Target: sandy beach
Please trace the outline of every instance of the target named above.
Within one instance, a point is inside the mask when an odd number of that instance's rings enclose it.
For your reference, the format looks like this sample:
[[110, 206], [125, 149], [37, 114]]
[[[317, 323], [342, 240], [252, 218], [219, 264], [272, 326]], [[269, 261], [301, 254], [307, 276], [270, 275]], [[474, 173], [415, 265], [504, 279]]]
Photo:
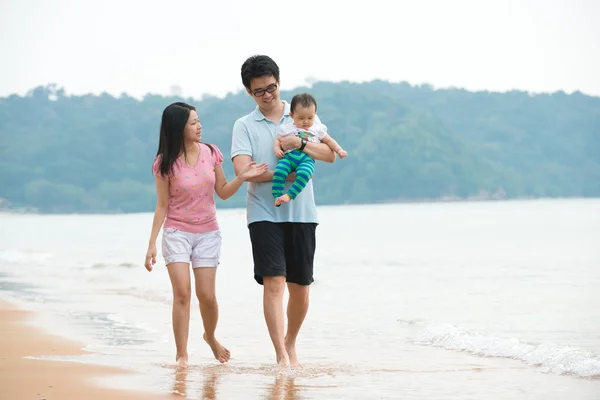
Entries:
[[0, 302], [0, 383], [0, 398], [5, 400], [74, 399], [111, 399], [115, 400], [126, 399], [130, 400], [158, 398], [146, 393], [110, 389], [97, 386], [93, 380], [97, 378], [104, 378], [119, 374], [128, 374], [128, 371], [86, 364], [58, 361], [39, 360], [23, 358], [29, 356], [69, 356], [85, 354], [82, 344], [48, 334], [25, 323], [34, 315], [30, 312], [18, 309], [6, 302]]

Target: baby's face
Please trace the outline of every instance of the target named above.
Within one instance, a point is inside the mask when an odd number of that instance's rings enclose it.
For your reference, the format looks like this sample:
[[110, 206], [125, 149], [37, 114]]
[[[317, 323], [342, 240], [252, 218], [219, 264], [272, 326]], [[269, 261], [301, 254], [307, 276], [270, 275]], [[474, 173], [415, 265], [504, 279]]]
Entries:
[[295, 126], [302, 129], [307, 129], [311, 127], [314, 123], [316, 112], [316, 108], [314, 104], [312, 104], [308, 107], [297, 106], [294, 113], [290, 113], [290, 115], [293, 119]]

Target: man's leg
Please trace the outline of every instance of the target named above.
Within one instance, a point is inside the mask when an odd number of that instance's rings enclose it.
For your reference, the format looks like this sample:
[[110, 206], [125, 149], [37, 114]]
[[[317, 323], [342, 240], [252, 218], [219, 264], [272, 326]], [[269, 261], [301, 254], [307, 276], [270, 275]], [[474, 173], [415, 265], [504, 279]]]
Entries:
[[285, 288], [285, 276], [264, 276], [264, 285], [263, 306], [265, 319], [272, 342], [275, 349], [277, 362], [282, 367], [287, 367], [290, 363], [289, 357], [285, 346], [284, 325], [283, 296]]
[[300, 285], [292, 282], [288, 283], [289, 297], [287, 309], [288, 326], [285, 338], [285, 347], [289, 357], [290, 365], [295, 366], [300, 366], [296, 352], [296, 340], [309, 308], [309, 294], [310, 286], [306, 285]]
[[284, 246], [284, 232], [281, 224], [263, 221], [250, 224], [249, 228], [254, 262], [254, 277], [259, 284], [264, 285], [263, 300], [263, 310], [266, 323], [276, 354], [278, 364], [285, 368], [289, 363], [289, 358], [285, 349], [283, 298], [286, 270]]
[[310, 285], [313, 281], [313, 265], [316, 246], [316, 223], [290, 223], [287, 228], [285, 248], [286, 252], [287, 276], [289, 295], [287, 311], [288, 325], [285, 340], [285, 346], [292, 366], [300, 366], [296, 352], [296, 343], [298, 335], [307, 314], [309, 306]]

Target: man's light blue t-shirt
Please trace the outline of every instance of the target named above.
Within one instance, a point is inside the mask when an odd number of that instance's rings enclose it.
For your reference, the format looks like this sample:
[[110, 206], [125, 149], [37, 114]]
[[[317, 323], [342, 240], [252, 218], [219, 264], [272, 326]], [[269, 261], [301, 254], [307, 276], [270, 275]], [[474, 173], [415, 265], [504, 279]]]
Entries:
[[[300, 194], [293, 200], [275, 208], [272, 192], [272, 181], [259, 183], [249, 182], [247, 192], [247, 224], [260, 221], [318, 223], [316, 207], [314, 199], [313, 184], [311, 179]], [[278, 160], [273, 150], [273, 145], [279, 127], [284, 124], [293, 122], [289, 115], [290, 104], [284, 101], [284, 114], [277, 125], [265, 117], [257, 106], [255, 110], [235, 122], [233, 129], [231, 153], [231, 158], [241, 155], [247, 155], [259, 164], [267, 161], [269, 170], [274, 170]], [[286, 192], [291, 186], [292, 181], [287, 181], [285, 185]], [[320, 122], [316, 116], [315, 122]]]

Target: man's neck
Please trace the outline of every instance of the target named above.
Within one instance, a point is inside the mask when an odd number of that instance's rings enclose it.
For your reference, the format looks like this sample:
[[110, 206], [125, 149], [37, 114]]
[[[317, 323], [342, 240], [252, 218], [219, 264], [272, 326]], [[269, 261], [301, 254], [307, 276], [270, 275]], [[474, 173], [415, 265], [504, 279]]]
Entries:
[[283, 116], [285, 108], [285, 107], [284, 103], [280, 101], [278, 105], [272, 109], [268, 110], [264, 110], [260, 109], [260, 110], [266, 118], [276, 124], [280, 121]]

